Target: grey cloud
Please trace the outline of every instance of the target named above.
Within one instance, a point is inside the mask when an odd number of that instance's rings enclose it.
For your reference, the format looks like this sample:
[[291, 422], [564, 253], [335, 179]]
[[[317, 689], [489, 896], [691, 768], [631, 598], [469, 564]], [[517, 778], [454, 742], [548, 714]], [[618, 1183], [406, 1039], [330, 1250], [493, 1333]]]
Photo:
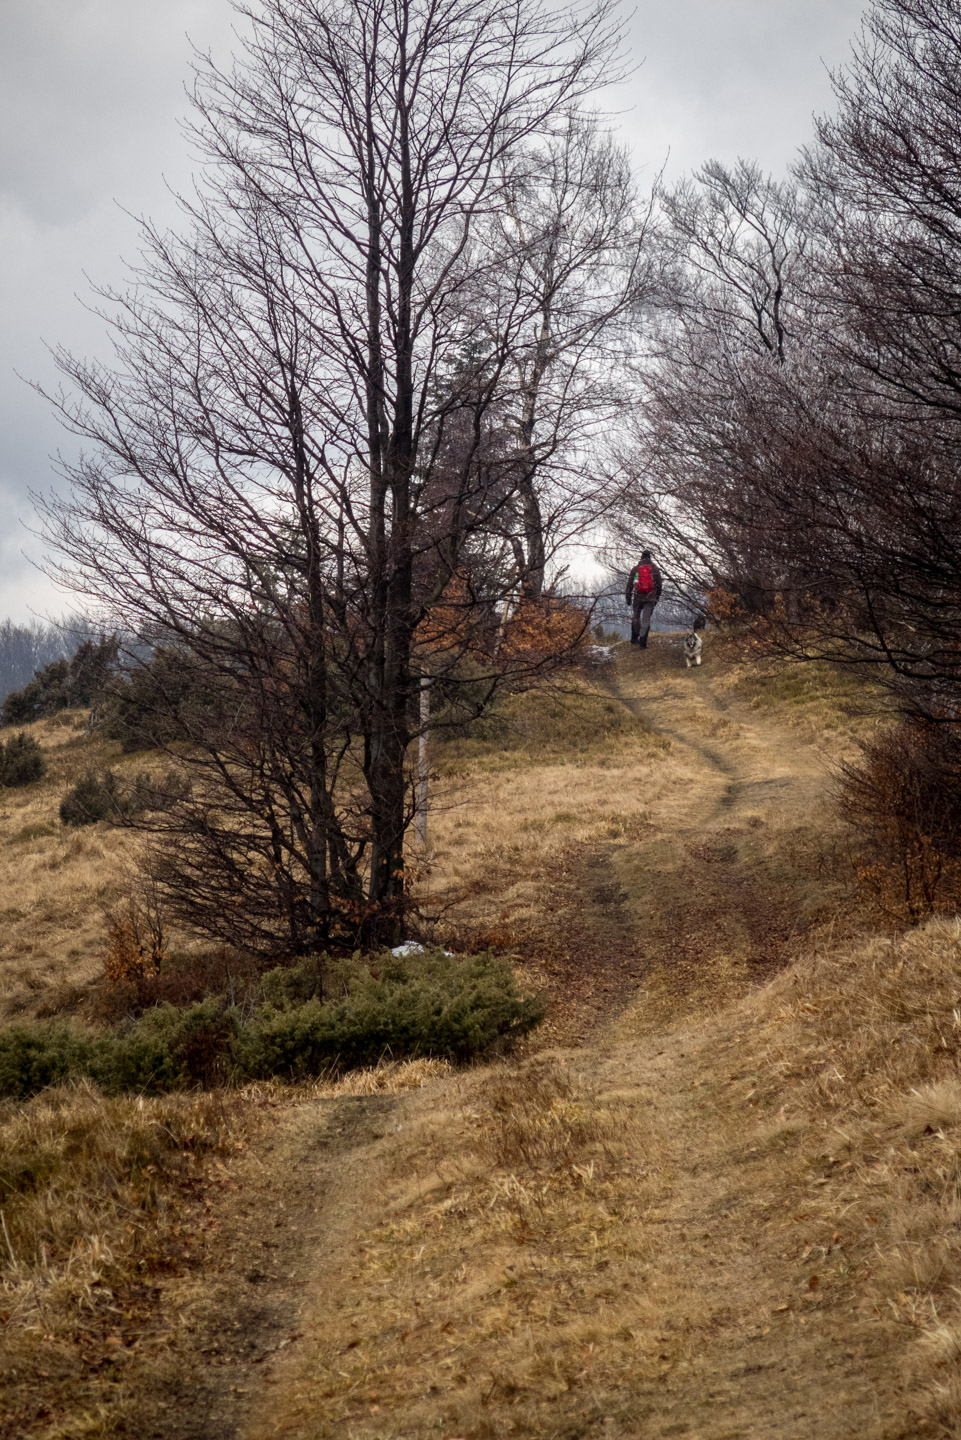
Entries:
[[64, 226], [96, 206], [105, 190], [167, 167], [181, 148], [175, 120], [184, 108], [183, 86], [191, 53], [185, 32], [192, 29], [200, 42], [228, 31], [230, 11], [224, 0], [56, 0], [6, 0], [0, 70], [0, 193], [39, 222]]
[[[102, 323], [87, 313], [77, 298], [89, 295], [85, 273], [99, 283], [123, 284], [121, 257], [136, 258], [136, 228], [116, 204], [166, 223], [176, 214], [163, 177], [178, 189], [189, 185], [190, 155], [176, 122], [183, 113], [191, 52], [185, 34], [225, 59], [232, 47], [230, 0], [0, 0], [0, 312], [4, 320], [0, 365], [0, 617], [69, 608], [24, 561], [21, 549], [36, 557], [39, 544], [20, 523], [31, 524], [27, 491], [54, 483], [49, 453], [70, 443], [39, 400], [16, 378], [15, 370], [50, 386], [57, 382], [43, 343], [63, 343], [80, 354], [109, 354]], [[842, 62], [860, 12], [859, 0], [641, 0], [629, 27], [632, 53], [645, 63], [629, 83], [604, 99], [649, 175], [670, 149], [673, 176], [714, 156], [751, 155], [778, 171], [810, 136], [810, 112], [830, 105], [830, 91], [821, 61]]]
[[739, 154], [755, 158], [772, 171], [781, 171], [812, 133], [811, 113], [831, 107], [831, 91], [826, 67], [835, 68], [845, 60], [863, 8], [861, 0], [676, 0], [667, 4], [648, 0], [637, 8], [631, 27], [631, 47], [643, 64], [629, 86], [631, 110], [621, 120], [638, 156], [650, 166], [661, 164], [670, 148], [670, 173], [675, 176], [715, 156], [731, 160]]

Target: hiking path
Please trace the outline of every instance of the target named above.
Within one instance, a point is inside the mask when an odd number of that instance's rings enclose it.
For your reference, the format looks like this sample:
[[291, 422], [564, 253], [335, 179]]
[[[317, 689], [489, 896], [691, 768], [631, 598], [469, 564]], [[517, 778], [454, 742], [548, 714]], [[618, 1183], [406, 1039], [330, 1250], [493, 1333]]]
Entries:
[[[825, 905], [824, 863], [818, 847], [831, 778], [826, 758], [803, 735], [738, 698], [719, 666], [684, 671], [676, 651], [657, 641], [647, 652], [623, 651], [608, 684], [620, 701], [667, 738], [687, 777], [648, 809], [644, 794], [624, 798], [646, 821], [639, 832], [598, 843], [568, 861], [554, 905], [573, 966], [581, 937], [598, 967], [576, 1022], [548, 1060], [573, 1072], [597, 1097], [614, 1096], [642, 1181], [638, 1214], [625, 1222], [624, 1260], [607, 1260], [610, 1296], [637, 1342], [636, 1359], [599, 1389], [593, 1412], [568, 1380], [542, 1409], [497, 1382], [500, 1348], [519, 1344], [514, 1327], [491, 1319], [494, 1303], [510, 1311], [510, 1285], [477, 1270], [467, 1232], [447, 1272], [438, 1261], [429, 1287], [415, 1267], [416, 1247], [373, 1273], [364, 1261], [375, 1236], [433, 1193], [438, 1228], [468, 1179], [471, 1128], [485, 1081], [481, 1071], [439, 1079], [407, 1094], [315, 1100], [286, 1111], [235, 1166], [204, 1275], [170, 1290], [186, 1317], [177, 1347], [144, 1393], [143, 1435], [187, 1440], [411, 1439], [528, 1435], [561, 1440], [590, 1436], [699, 1440], [894, 1440], [916, 1434], [891, 1355], [900, 1342], [892, 1323], [870, 1311], [844, 1265], [844, 1215], [813, 1255], [807, 1210], [826, 1203], [824, 1168], [799, 1169], [790, 1125], [762, 1124], [752, 1105], [752, 995], [785, 962]], [[461, 1337], [425, 1382], [419, 1336], [446, 1292], [447, 1304], [476, 1310], [437, 1323], [438, 1352], [476, 1317], [470, 1345]], [[370, 1379], [384, 1354], [353, 1370], [368, 1332], [393, 1349], [395, 1381]], [[493, 1377], [474, 1413], [456, 1410], [456, 1389], [487, 1369]], [[563, 1336], [599, 1315], [597, 1295], [581, 1312], [572, 1286]], [[585, 1340], [580, 1393], [591, 1386], [594, 1342]], [[124, 1382], [138, 1388], [136, 1362]]]

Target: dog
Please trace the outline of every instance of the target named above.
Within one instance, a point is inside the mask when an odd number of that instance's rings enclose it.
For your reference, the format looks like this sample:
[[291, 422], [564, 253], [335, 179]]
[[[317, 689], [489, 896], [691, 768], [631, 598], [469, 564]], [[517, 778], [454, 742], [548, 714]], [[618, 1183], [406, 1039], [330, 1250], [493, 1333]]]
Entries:
[[693, 665], [701, 666], [703, 643], [701, 637], [693, 630], [685, 636], [683, 643], [683, 649], [686, 669]]

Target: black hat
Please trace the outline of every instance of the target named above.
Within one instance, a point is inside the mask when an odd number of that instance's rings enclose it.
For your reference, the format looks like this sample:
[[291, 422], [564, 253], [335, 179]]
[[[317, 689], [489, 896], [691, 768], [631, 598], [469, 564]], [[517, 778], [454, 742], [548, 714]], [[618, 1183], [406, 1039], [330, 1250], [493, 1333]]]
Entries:
[[641, 554], [641, 561], [650, 561], [652, 557], [650, 551], [645, 549]]

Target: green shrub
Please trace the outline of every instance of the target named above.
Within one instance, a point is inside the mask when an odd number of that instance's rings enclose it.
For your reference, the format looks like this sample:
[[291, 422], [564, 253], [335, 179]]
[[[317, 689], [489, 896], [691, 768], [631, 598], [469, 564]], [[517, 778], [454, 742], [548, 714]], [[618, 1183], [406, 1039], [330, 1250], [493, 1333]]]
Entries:
[[141, 1091], [149, 1093], [183, 1089], [198, 1084], [209, 1086], [226, 1081], [231, 1070], [231, 1050], [238, 1028], [237, 1013], [214, 1000], [207, 1000], [182, 1010], [170, 1005], [163, 1005], [146, 1012], [135, 1023], [109, 1033], [97, 1042], [87, 1073], [107, 1092]]
[[520, 992], [509, 963], [487, 954], [455, 960], [436, 950], [412, 957], [388, 958], [379, 977], [365, 972], [350, 982], [348, 994], [339, 1000], [264, 1008], [239, 1037], [237, 1049], [240, 1071], [254, 1079], [276, 1074], [299, 1078], [334, 1068], [349, 1068], [376, 1063], [382, 1056], [435, 1056], [462, 1061], [529, 1031], [544, 1017], [540, 999]]
[[55, 714], [64, 709], [91, 706], [99, 699], [116, 664], [120, 641], [114, 636], [102, 636], [97, 640], [87, 640], [81, 643], [70, 659], [61, 658], [37, 670], [26, 686], [7, 695], [0, 710], [0, 723], [7, 725], [23, 724]]
[[379, 975], [355, 968], [346, 981], [347, 993], [332, 1001], [300, 998], [312, 975], [319, 975], [323, 957], [265, 977], [266, 1003], [247, 1020], [239, 1009], [212, 998], [181, 1010], [171, 1005], [158, 1006], [133, 1021], [94, 1038], [64, 1026], [13, 1027], [0, 1034], [0, 1095], [21, 1099], [48, 1085], [88, 1076], [110, 1094], [129, 1091], [151, 1093], [275, 1076], [300, 1079], [377, 1062], [383, 1057], [435, 1056], [463, 1061], [529, 1031], [544, 1015], [540, 1000], [519, 990], [510, 965], [488, 954], [456, 959], [434, 951], [398, 960], [388, 956]]
[[0, 787], [13, 788], [28, 785], [43, 778], [47, 770], [47, 763], [41, 748], [35, 739], [22, 732], [5, 744], [0, 741]]
[[24, 1098], [50, 1085], [60, 1083], [78, 1074], [86, 1073], [93, 1054], [93, 1044], [86, 1036], [63, 1025], [34, 1026], [16, 1025], [0, 1032], [0, 1097]]
[[108, 769], [101, 776], [88, 770], [64, 796], [59, 809], [61, 821], [65, 824], [78, 827], [106, 820], [118, 820], [125, 812], [125, 798], [119, 781], [115, 773]]
[[99, 774], [88, 770], [64, 796], [60, 805], [60, 818], [65, 825], [80, 826], [106, 821], [116, 822], [143, 814], [147, 811], [166, 810], [185, 794], [186, 783], [173, 774], [156, 779], [143, 772], [137, 774], [131, 785], [125, 785], [111, 769]]
[[307, 956], [295, 965], [279, 967], [264, 974], [261, 979], [262, 998], [268, 1006], [279, 1009], [287, 1009], [323, 997], [325, 986], [325, 973], [330, 967], [329, 957], [325, 955]]

